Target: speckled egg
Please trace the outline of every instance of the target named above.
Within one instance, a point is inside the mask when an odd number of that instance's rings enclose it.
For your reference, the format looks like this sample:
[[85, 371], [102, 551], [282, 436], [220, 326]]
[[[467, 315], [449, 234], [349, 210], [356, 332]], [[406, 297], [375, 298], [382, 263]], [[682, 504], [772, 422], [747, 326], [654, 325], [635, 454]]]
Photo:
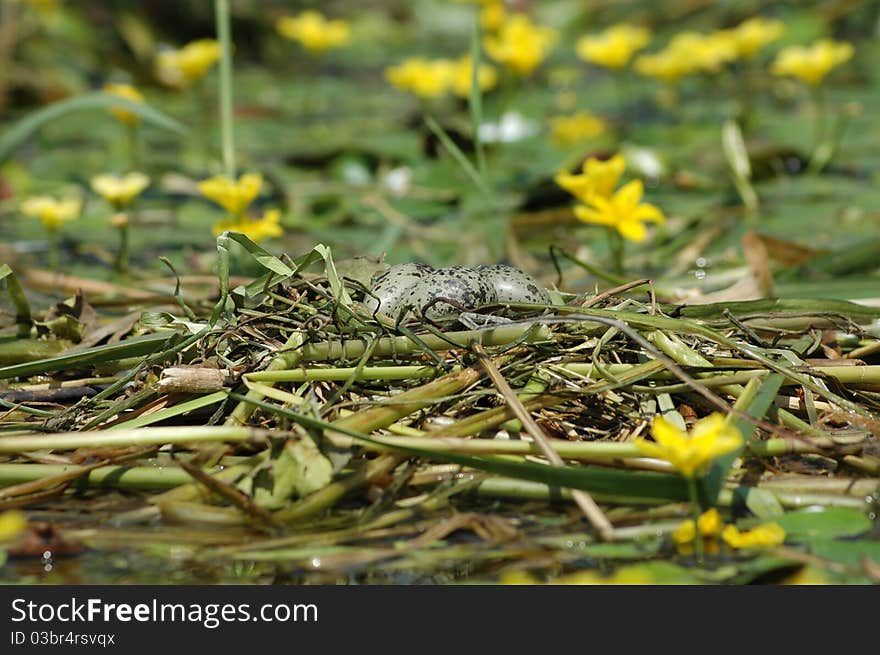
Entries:
[[499, 264], [488, 266], [484, 265], [478, 266], [476, 270], [484, 277], [495, 290], [496, 302], [501, 303], [524, 303], [549, 304], [551, 300], [546, 290], [531, 276], [517, 268], [507, 265]]
[[404, 263], [395, 265], [373, 278], [370, 290], [372, 294], [367, 296], [364, 301], [365, 307], [371, 312], [378, 312], [396, 318], [403, 306], [402, 301], [408, 298], [414, 286], [420, 283], [425, 276], [435, 270], [431, 266], [421, 263]]
[[[424, 275], [419, 283], [413, 286], [405, 303], [413, 306], [418, 313], [423, 311], [426, 318], [433, 321], [443, 321], [457, 318], [462, 311], [471, 311], [483, 305], [496, 302], [496, 295], [493, 286], [482, 272], [477, 269], [459, 266], [454, 266], [434, 270]], [[448, 299], [456, 303], [456, 305], [441, 301], [431, 303], [438, 298]]]

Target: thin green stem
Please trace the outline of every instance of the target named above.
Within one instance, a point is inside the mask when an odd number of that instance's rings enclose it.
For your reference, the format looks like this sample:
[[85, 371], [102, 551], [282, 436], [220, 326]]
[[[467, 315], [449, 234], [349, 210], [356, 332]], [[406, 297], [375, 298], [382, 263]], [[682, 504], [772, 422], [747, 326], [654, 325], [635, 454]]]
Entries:
[[698, 563], [702, 566], [704, 559], [704, 549], [703, 540], [699, 525], [700, 507], [696, 479], [693, 477], [688, 477], [687, 480], [688, 491], [690, 499], [691, 510], [694, 523], [695, 533], [695, 551]]
[[236, 173], [234, 135], [233, 96], [232, 62], [231, 24], [228, 0], [215, 0], [215, 8], [216, 30], [221, 49], [221, 56], [219, 64], [220, 90], [220, 111], [222, 155], [225, 173], [229, 178], [234, 178]]
[[622, 275], [624, 271], [624, 243], [623, 238], [618, 231], [610, 227], [608, 231], [609, 249], [611, 254], [613, 270], [618, 275]]
[[122, 273], [127, 272], [129, 268], [130, 246], [130, 241], [129, 237], [130, 227], [127, 221], [117, 228], [119, 233], [120, 243], [115, 264], [115, 270]]

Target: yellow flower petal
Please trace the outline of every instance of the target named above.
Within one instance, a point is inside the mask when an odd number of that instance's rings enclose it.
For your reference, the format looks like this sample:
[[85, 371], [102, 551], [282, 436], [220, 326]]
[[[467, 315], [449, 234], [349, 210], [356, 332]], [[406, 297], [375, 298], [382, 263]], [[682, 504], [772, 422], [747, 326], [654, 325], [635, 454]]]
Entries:
[[236, 181], [232, 180], [225, 176], [216, 176], [203, 181], [198, 186], [200, 192], [206, 197], [212, 200], [224, 208], [234, 217], [240, 217], [255, 198], [259, 195], [262, 185], [262, 175], [255, 173], [244, 174]]
[[[103, 90], [108, 93], [142, 105], [145, 101], [144, 96], [133, 86], [125, 84], [105, 84]], [[122, 107], [110, 107], [109, 112], [121, 122], [128, 125], [136, 125], [140, 123], [141, 119], [139, 115], [129, 110]]]

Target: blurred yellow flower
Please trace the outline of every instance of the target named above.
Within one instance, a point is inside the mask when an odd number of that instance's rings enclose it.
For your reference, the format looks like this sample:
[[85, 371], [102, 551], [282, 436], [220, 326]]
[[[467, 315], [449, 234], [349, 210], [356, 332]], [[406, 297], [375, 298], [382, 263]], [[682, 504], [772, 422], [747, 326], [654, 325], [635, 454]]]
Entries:
[[635, 53], [643, 48], [649, 43], [651, 36], [650, 31], [644, 28], [623, 23], [612, 26], [597, 35], [582, 36], [576, 43], [576, 50], [579, 57], [584, 60], [612, 70], [618, 70], [626, 66], [630, 61]]
[[197, 81], [203, 78], [211, 68], [219, 59], [222, 53], [222, 48], [216, 40], [210, 39], [201, 39], [187, 44], [180, 49], [169, 49], [161, 51], [156, 55], [156, 74], [159, 80], [165, 85], [176, 88], [187, 88]]
[[[460, 97], [465, 98], [469, 97], [471, 92], [473, 71], [473, 64], [470, 55], [466, 55], [455, 62], [452, 69], [451, 87], [454, 94]], [[480, 91], [484, 92], [494, 87], [498, 81], [498, 74], [494, 67], [487, 64], [482, 64], [477, 75], [477, 80]]]
[[[661, 416], [655, 417], [652, 427], [653, 442], [642, 438], [636, 438], [633, 443], [646, 456], [659, 458], [668, 461], [685, 477], [692, 478], [707, 464], [716, 458], [739, 448], [744, 441], [738, 429], [727, 421], [724, 416], [718, 413], [713, 413], [695, 424], [690, 434], [684, 432]], [[657, 216], [662, 217], [658, 209], [646, 212], [644, 220], [656, 220]], [[627, 201], [627, 206], [633, 206], [632, 198]], [[633, 229], [633, 236], [638, 236], [638, 231]], [[627, 187], [623, 187], [617, 194], [620, 195]], [[637, 196], [641, 197], [641, 188]]]
[[294, 17], [288, 16], [279, 18], [276, 22], [276, 29], [280, 34], [289, 39], [298, 41], [307, 51], [314, 53], [321, 53], [331, 48], [341, 47], [350, 41], [351, 31], [349, 24], [343, 20], [327, 20], [320, 12], [313, 10], [306, 10]]
[[198, 187], [201, 194], [226, 209], [233, 218], [241, 218], [248, 207], [259, 194], [262, 186], [263, 177], [257, 173], [242, 174], [237, 181], [221, 175], [215, 176], [199, 183]]
[[519, 75], [526, 76], [532, 73], [535, 69], [547, 56], [556, 39], [556, 32], [552, 28], [536, 25], [525, 14], [517, 13], [506, 18], [499, 28], [497, 34], [487, 35], [484, 39], [484, 46], [488, 55], [497, 62], [507, 67]]
[[795, 77], [810, 85], [818, 85], [833, 68], [847, 61], [853, 56], [854, 50], [852, 44], [845, 42], [838, 42], [828, 39], [823, 39], [816, 42], [809, 47], [799, 46], [791, 46], [781, 51], [772, 65], [771, 70], [774, 75]]
[[[456, 65], [449, 60], [444, 59], [432, 60], [421, 58], [410, 58], [398, 65], [387, 68], [385, 72], [386, 79], [397, 88], [411, 93], [422, 98], [437, 98], [448, 92], [457, 74]], [[468, 80], [468, 90], [470, 84]]]
[[[133, 86], [126, 84], [113, 84], [109, 83], [104, 85], [103, 90], [107, 93], [138, 103], [143, 104], [145, 100], [144, 96]], [[141, 120], [140, 116], [133, 112], [122, 107], [110, 107], [110, 112], [121, 122], [128, 125], [135, 125], [139, 124]]]
[[227, 218], [216, 223], [213, 227], [214, 236], [218, 236], [225, 231], [229, 231], [242, 233], [254, 242], [258, 242], [266, 238], [282, 236], [283, 232], [280, 222], [281, 213], [277, 208], [266, 211], [261, 219], [252, 219], [244, 216]]
[[742, 22], [729, 31], [732, 37], [739, 56], [745, 59], [751, 59], [765, 46], [779, 38], [784, 31], [784, 24], [778, 20], [769, 20], [762, 17], [752, 17]]
[[82, 206], [81, 200], [77, 198], [56, 199], [50, 196], [33, 196], [26, 199], [21, 206], [22, 213], [29, 217], [38, 218], [48, 230], [56, 230], [64, 223], [79, 217]]
[[786, 536], [785, 530], [776, 523], [768, 523], [744, 532], [739, 531], [733, 524], [725, 527], [721, 534], [722, 539], [731, 547], [737, 549], [776, 547], [784, 543]]
[[608, 226], [615, 229], [626, 239], [639, 242], [646, 238], [647, 232], [643, 222], [665, 223], [665, 217], [659, 208], [653, 205], [641, 202], [644, 190], [642, 180], [633, 180], [623, 186], [609, 198], [594, 193], [586, 198], [586, 205], [577, 205], [574, 210], [575, 216], [584, 222]]
[[640, 55], [634, 62], [634, 68], [639, 74], [657, 79], [666, 83], [675, 83], [686, 75], [690, 74], [696, 70], [692, 61], [666, 48], [656, 53]]
[[[717, 538], [722, 532], [724, 528], [724, 523], [717, 509], [712, 508], [699, 516], [697, 523], [702, 536], [708, 538]], [[696, 535], [696, 528], [693, 520], [686, 520], [675, 531], [672, 535], [673, 541], [680, 546], [689, 544], [695, 541]]]
[[580, 112], [570, 116], [559, 116], [551, 118], [551, 133], [553, 141], [561, 145], [571, 145], [600, 135], [607, 130], [607, 124], [601, 117], [585, 112]]
[[18, 510], [8, 510], [0, 514], [0, 542], [8, 542], [24, 531], [27, 527], [28, 522], [25, 514]]
[[122, 177], [112, 174], [103, 174], [95, 176], [91, 180], [92, 189], [118, 210], [128, 206], [133, 199], [149, 186], [151, 178], [140, 172], [131, 172]]
[[484, 2], [479, 17], [481, 28], [487, 32], [493, 32], [498, 30], [504, 22], [507, 14], [503, 1], [499, 0], [489, 0], [488, 2]]
[[616, 186], [625, 169], [626, 164], [623, 155], [617, 154], [605, 161], [590, 157], [583, 165], [581, 174], [570, 174], [566, 172], [559, 172], [553, 180], [561, 187], [582, 201], [586, 201], [591, 197], [595, 195], [605, 198], [610, 198], [614, 192]]

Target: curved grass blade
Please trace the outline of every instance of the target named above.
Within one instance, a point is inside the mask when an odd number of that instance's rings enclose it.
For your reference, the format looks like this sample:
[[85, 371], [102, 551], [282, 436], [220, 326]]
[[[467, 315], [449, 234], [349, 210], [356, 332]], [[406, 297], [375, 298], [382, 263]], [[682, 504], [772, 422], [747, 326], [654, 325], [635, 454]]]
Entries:
[[584, 490], [589, 492], [630, 497], [684, 501], [688, 499], [688, 491], [684, 480], [678, 476], [646, 471], [626, 471], [593, 467], [589, 468], [568, 466], [557, 467], [527, 462], [517, 462], [504, 458], [476, 457], [428, 449], [390, 444], [336, 424], [332, 424], [266, 402], [251, 400], [237, 394], [230, 394], [230, 398], [254, 404], [262, 409], [285, 417], [307, 428], [340, 432], [369, 443], [382, 446], [407, 454], [460, 465], [500, 475], [542, 483], [552, 487], [561, 487]]
[[0, 137], [0, 164], [4, 163], [13, 153], [37, 131], [48, 123], [76, 111], [101, 109], [106, 110], [112, 107], [120, 107], [139, 116], [148, 123], [182, 135], [188, 130], [185, 126], [174, 119], [144, 103], [134, 102], [118, 96], [101, 92], [95, 92], [60, 101], [32, 113], [19, 120]]
[[151, 354], [160, 350], [172, 339], [179, 335], [175, 332], [159, 332], [139, 337], [127, 339], [122, 342], [89, 348], [53, 357], [16, 365], [0, 367], [0, 379], [31, 376], [59, 370], [68, 370], [72, 368]]

